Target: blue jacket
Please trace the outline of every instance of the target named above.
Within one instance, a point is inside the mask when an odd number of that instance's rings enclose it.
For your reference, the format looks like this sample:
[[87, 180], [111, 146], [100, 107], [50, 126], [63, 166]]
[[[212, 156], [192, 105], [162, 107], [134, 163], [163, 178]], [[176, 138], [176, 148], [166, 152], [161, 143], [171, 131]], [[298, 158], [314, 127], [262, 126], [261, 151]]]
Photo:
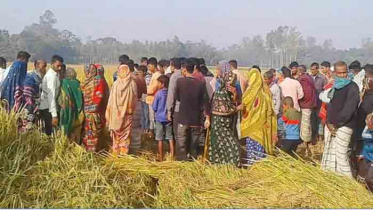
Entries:
[[158, 122], [165, 123], [169, 122], [167, 118], [167, 98], [168, 90], [165, 88], [163, 88], [156, 93], [152, 107], [155, 113], [155, 121]]
[[290, 140], [299, 140], [300, 138], [300, 127], [301, 113], [296, 110], [293, 107], [285, 112], [281, 118], [284, 124], [285, 130], [285, 139]]

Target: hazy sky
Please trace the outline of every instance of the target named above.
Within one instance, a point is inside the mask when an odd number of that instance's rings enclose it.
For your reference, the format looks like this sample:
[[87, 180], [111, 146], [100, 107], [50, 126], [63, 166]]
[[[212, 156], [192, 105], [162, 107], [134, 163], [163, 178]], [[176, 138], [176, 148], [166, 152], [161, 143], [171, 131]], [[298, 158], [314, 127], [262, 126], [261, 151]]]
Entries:
[[183, 41], [198, 41], [203, 39], [217, 47], [226, 47], [234, 43], [238, 43], [245, 36], [263, 35], [281, 25], [296, 26], [301, 31], [303, 36], [315, 36], [320, 44], [324, 39], [333, 38], [334, 46], [341, 49], [360, 46], [362, 38], [373, 37], [373, 0], [367, 0], [221, 0], [89, 0], [1, 0], [0, 13], [0, 28], [4, 28], [13, 33], [20, 33], [25, 26], [38, 21], [39, 17], [45, 10], [50, 9], [58, 19], [57, 28], [69, 30], [84, 39], [90, 35], [94, 38], [109, 36], [114, 37], [121, 41], [129, 42], [136, 38], [141, 41], [150, 40], [160, 40], [171, 39], [175, 34]]

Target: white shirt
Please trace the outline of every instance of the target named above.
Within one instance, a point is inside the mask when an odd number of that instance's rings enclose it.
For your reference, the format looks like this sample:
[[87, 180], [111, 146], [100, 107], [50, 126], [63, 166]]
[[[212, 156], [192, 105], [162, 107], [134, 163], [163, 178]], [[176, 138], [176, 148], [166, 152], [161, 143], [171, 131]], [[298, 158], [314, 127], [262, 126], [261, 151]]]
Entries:
[[11, 67], [11, 64], [8, 68], [4, 69], [0, 68], [0, 95], [1, 93], [3, 83], [5, 80], [8, 74]]
[[270, 86], [270, 90], [272, 94], [273, 107], [276, 115], [278, 115], [280, 113], [281, 103], [281, 90], [278, 84], [274, 83]]
[[52, 116], [54, 118], [58, 117], [57, 112], [57, 99], [60, 89], [60, 80], [58, 74], [54, 70], [50, 68], [44, 77], [42, 83], [42, 87], [41, 100], [39, 109], [42, 110], [48, 109]]
[[356, 75], [354, 77], [353, 81], [357, 84], [359, 88], [359, 92], [361, 93], [363, 89], [363, 83], [365, 76], [365, 71], [364, 69], [362, 70]]

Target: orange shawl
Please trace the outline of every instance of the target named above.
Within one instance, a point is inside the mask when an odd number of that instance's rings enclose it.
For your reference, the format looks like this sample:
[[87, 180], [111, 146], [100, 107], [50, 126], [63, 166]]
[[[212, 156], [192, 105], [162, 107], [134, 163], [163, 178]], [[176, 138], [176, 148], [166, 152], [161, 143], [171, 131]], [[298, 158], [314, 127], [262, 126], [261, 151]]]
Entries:
[[106, 117], [108, 129], [116, 131], [120, 130], [122, 126], [125, 122], [125, 115], [132, 115], [134, 111], [136, 102], [137, 92], [137, 87], [135, 82], [132, 77], [128, 65], [120, 65], [118, 71], [118, 79], [114, 83], [111, 90], [107, 108], [106, 111]]

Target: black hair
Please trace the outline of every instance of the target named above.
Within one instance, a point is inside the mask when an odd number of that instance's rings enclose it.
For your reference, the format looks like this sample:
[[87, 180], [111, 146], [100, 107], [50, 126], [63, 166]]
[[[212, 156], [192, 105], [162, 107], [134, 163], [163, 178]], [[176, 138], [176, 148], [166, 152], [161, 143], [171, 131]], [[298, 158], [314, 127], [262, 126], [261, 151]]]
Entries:
[[270, 79], [271, 79], [275, 76], [274, 75], [272, 71], [268, 71], [264, 73], [264, 77]]
[[17, 59], [21, 59], [28, 60], [31, 56], [28, 52], [24, 51], [20, 51], [19, 53], [18, 51], [17, 58]]
[[147, 71], [147, 67], [145, 65], [141, 65], [138, 67], [138, 71], [140, 71], [146, 73]]
[[260, 73], [261, 71], [261, 70], [259, 66], [257, 65], [253, 65], [252, 68], [255, 68], [259, 70]]
[[181, 69], [181, 60], [178, 58], [173, 58], [172, 61], [172, 63], [175, 69]]
[[289, 107], [294, 108], [294, 103], [293, 99], [289, 96], [285, 97], [282, 101], [283, 106], [284, 105], [288, 105]]
[[53, 55], [51, 61], [52, 64], [58, 61], [62, 63], [64, 62], [63, 58], [61, 56], [57, 55]]
[[290, 63], [289, 68], [292, 69], [294, 67], [298, 67], [299, 66], [298, 62], [294, 61]]
[[200, 64], [199, 59], [194, 57], [190, 57], [189, 60], [191, 60], [192, 64], [193, 62], [194, 67], [200, 71]]
[[291, 78], [292, 74], [291, 75], [291, 71], [288, 67], [284, 66], [281, 68], [281, 71], [285, 78]]
[[169, 77], [165, 75], [162, 75], [158, 77], [157, 81], [158, 81], [163, 84], [165, 88], [168, 88], [169, 82]]
[[120, 55], [118, 60], [121, 65], [126, 64], [126, 63], [129, 59], [129, 56], [124, 54], [122, 55]]
[[134, 68], [138, 69], [139, 66], [136, 62], [134, 65]]
[[147, 57], [146, 57], [142, 57], [141, 59], [141, 63], [149, 60], [148, 59]]
[[373, 75], [373, 65], [371, 64], [367, 64], [364, 66], [364, 70], [367, 71], [365, 72], [370, 74]]
[[206, 65], [206, 63], [204, 58], [198, 58], [200, 65]]
[[35, 60], [34, 65], [35, 69], [36, 69], [38, 64], [41, 62], [48, 63], [44, 60]]
[[321, 64], [321, 66], [323, 66], [329, 68], [331, 67], [331, 63], [327, 61], [323, 61]]
[[277, 69], [272, 68], [268, 70], [270, 71], [275, 75], [277, 71], [275, 70]]
[[7, 63], [5, 58], [1, 57], [0, 58], [0, 67], [6, 67], [6, 63]]
[[306, 73], [307, 71], [307, 67], [304, 65], [300, 65], [297, 67], [301, 69], [299, 70], [303, 73]]
[[126, 64], [129, 68], [131, 72], [134, 72], [135, 71], [134, 66], [134, 61], [131, 59], [129, 59], [126, 63]]
[[311, 68], [315, 66], [318, 70], [319, 66], [320, 65], [316, 62], [315, 62], [311, 64]]
[[350, 64], [348, 68], [353, 70], [357, 70], [360, 71], [361, 69], [361, 63], [358, 61], [356, 60], [354, 61]]
[[152, 57], [148, 59], [147, 64], [151, 64], [155, 66], [156, 68], [158, 63], [156, 58], [154, 57]]
[[160, 60], [158, 63], [159, 66], [163, 68], [165, 68], [169, 66], [170, 66], [170, 61], [168, 60]]
[[192, 74], [194, 71], [194, 64], [193, 59], [186, 59], [185, 61], [185, 65], [184, 63], [186, 69], [188, 73]]
[[238, 65], [237, 61], [235, 60], [230, 60], [229, 63], [234, 69], [237, 69]]

